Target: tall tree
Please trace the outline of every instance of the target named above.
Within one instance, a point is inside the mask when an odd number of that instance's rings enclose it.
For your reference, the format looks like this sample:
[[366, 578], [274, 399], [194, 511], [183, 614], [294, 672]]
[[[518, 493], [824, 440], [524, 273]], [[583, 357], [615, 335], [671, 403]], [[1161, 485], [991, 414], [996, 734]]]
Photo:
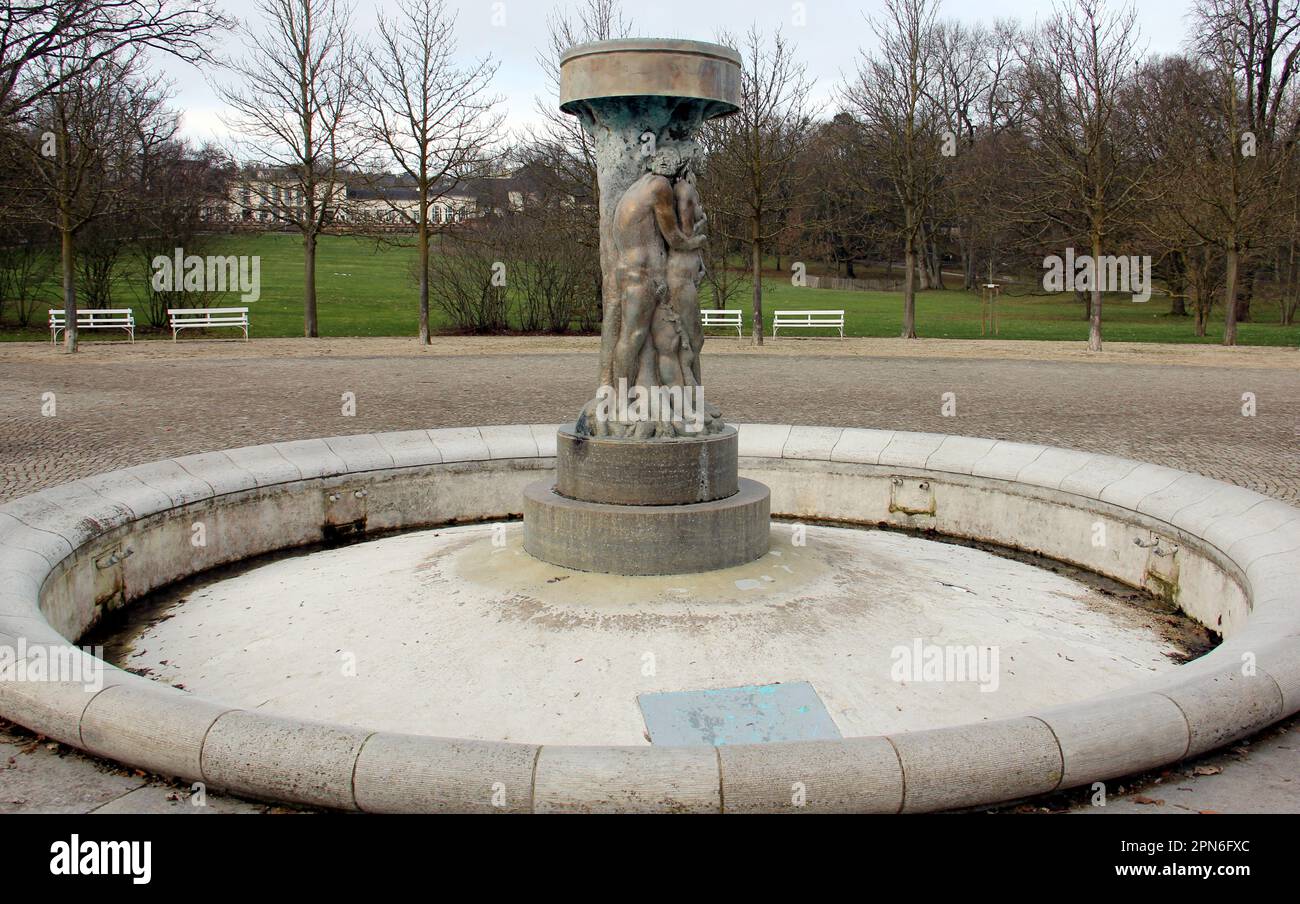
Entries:
[[267, 179], [250, 180], [249, 187], [259, 206], [270, 211], [275, 221], [296, 229], [302, 236], [304, 251], [304, 335], [319, 336], [316, 283], [316, 254], [321, 233], [336, 220], [346, 201], [346, 177], [356, 170], [366, 148], [359, 129], [357, 100], [360, 71], [350, 9], [337, 0], [257, 0], [262, 27], [244, 26], [241, 34], [250, 52], [229, 66], [239, 81], [216, 88], [232, 112], [228, 124], [241, 138], [248, 155], [268, 169]]
[[[1300, 4], [1295, 0], [1196, 0], [1196, 44], [1213, 75], [1210, 96], [1215, 114], [1211, 141], [1216, 145], [1203, 161], [1205, 174], [1211, 176], [1208, 199], [1216, 221], [1215, 238], [1226, 256], [1224, 345], [1236, 345], [1240, 320], [1249, 318], [1249, 299], [1253, 291], [1254, 271], [1243, 273], [1264, 240], [1277, 196], [1285, 191], [1288, 168], [1300, 135], [1300, 121], [1295, 100], [1295, 80], [1300, 68]], [[1242, 291], [1243, 274], [1250, 287]]]
[[699, 134], [707, 152], [702, 192], [709, 205], [721, 214], [714, 222], [723, 228], [737, 228], [737, 232], [725, 237], [748, 248], [752, 287], [752, 342], [760, 347], [763, 343], [762, 257], [784, 230], [791, 207], [809, 204], [807, 186], [812, 174], [801, 164], [814, 134], [813, 123], [817, 112], [811, 100], [813, 83], [795, 56], [796, 48], [779, 30], [768, 38], [753, 25], [741, 41], [724, 32], [718, 40], [738, 50], [742, 58], [740, 109], [735, 115], [707, 123]]
[[1008, 149], [1019, 132], [1019, 105], [1012, 87], [1016, 74], [1016, 57], [1021, 39], [1020, 27], [1013, 21], [997, 21], [992, 28], [941, 22], [938, 28], [940, 105], [945, 117], [952, 156], [945, 159], [937, 207], [955, 228], [957, 245], [962, 265], [964, 289], [973, 290], [979, 285], [982, 263], [986, 281], [995, 282], [999, 253], [1009, 240], [1010, 221], [1000, 211], [1007, 185], [1017, 179]]
[[419, 263], [419, 343], [430, 344], [429, 314], [431, 209], [434, 203], [455, 191], [465, 178], [482, 172], [494, 157], [489, 150], [503, 119], [492, 112], [499, 99], [487, 93], [497, 66], [489, 57], [462, 66], [457, 60], [456, 15], [447, 11], [444, 0], [400, 0], [396, 18], [379, 16], [377, 42], [368, 50], [361, 103], [369, 119], [368, 131], [402, 174], [414, 182], [418, 196], [415, 211], [394, 204], [394, 209], [416, 226]]
[[[104, 56], [95, 44], [67, 46], [58, 57], [44, 57], [35, 64], [42, 78], [59, 83], [59, 90], [45, 95], [22, 113], [28, 140], [15, 143], [29, 158], [33, 184], [20, 194], [29, 215], [52, 226], [59, 236], [63, 308], [67, 323], [64, 341], [67, 352], [77, 351], [77, 238], [90, 225], [104, 216], [131, 188], [130, 172], [140, 154], [136, 136], [175, 127], [144, 122], [167, 117], [157, 83], [138, 75], [141, 51], [129, 49], [114, 56]], [[67, 78], [61, 70], [74, 69], [78, 74]]]
[[1123, 130], [1115, 127], [1123, 88], [1139, 64], [1139, 34], [1134, 7], [1110, 8], [1104, 0], [1072, 0], [1061, 2], [1027, 48], [1024, 70], [1025, 108], [1031, 145], [1021, 161], [1030, 169], [1028, 182], [1037, 193], [1027, 199], [1049, 230], [1053, 225], [1067, 236], [1086, 237], [1093, 261], [1098, 263], [1089, 301], [1089, 350], [1102, 349], [1102, 285], [1100, 263], [1110, 238], [1136, 206], [1145, 187], [1143, 174], [1133, 171], [1138, 152]]
[[[564, 224], [564, 233], [573, 237], [593, 256], [599, 256], [599, 217], [590, 215], [600, 196], [593, 140], [577, 117], [559, 111], [561, 55], [571, 47], [590, 42], [631, 37], [636, 26], [624, 13], [620, 0], [581, 0], [573, 11], [556, 10], [549, 15], [546, 43], [536, 58], [545, 78], [548, 94], [535, 100], [541, 125], [531, 131], [527, 138], [530, 158], [539, 165], [532, 170], [536, 177], [546, 182], [545, 191], [550, 196], [573, 198], [573, 203], [568, 206], [570, 221]], [[593, 276], [596, 302], [595, 319], [599, 321], [604, 302], [603, 280], [598, 268]]]
[[892, 207], [905, 261], [902, 338], [916, 339], [916, 286], [918, 257], [923, 241], [923, 224], [938, 187], [943, 149], [943, 113], [935, 99], [940, 95], [937, 0], [885, 0], [883, 15], [869, 21], [880, 46], [874, 54], [864, 53], [855, 78], [840, 89], [842, 105], [862, 124], [859, 174], [865, 184], [882, 176], [892, 190]]

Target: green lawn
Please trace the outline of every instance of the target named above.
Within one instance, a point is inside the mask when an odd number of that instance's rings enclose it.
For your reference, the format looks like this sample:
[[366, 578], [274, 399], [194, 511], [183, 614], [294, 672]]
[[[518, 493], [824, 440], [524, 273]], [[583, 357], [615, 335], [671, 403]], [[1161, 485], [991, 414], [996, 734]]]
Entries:
[[[773, 310], [826, 309], [846, 311], [846, 336], [891, 337], [900, 335], [902, 322], [902, 293], [797, 289], [786, 281], [766, 280], [763, 301], [768, 334]], [[1222, 318], [1211, 321], [1208, 337], [1196, 337], [1193, 318], [1168, 317], [1169, 301], [1158, 296], [1144, 304], [1134, 304], [1129, 296], [1107, 296], [1103, 313], [1103, 338], [1114, 342], [1219, 343], [1222, 338]], [[1088, 328], [1081, 305], [1060, 297], [1002, 297], [998, 302], [999, 334], [990, 339], [1088, 341]], [[979, 339], [981, 335], [981, 306], [978, 294], [950, 290], [917, 293], [917, 334], [924, 338]], [[1238, 341], [1244, 345], [1300, 346], [1300, 325], [1284, 327], [1275, 322], [1240, 324]], [[1256, 306], [1262, 316], [1276, 318], [1275, 312], [1259, 301]], [[748, 310], [750, 302], [748, 289], [738, 305]], [[791, 335], [810, 335], [817, 331], [795, 330]]]
[[[377, 245], [372, 240], [326, 236], [319, 247], [317, 275], [320, 332], [322, 336], [369, 336], [414, 335], [417, 328], [417, 295], [411, 274], [415, 248], [409, 243]], [[226, 237], [219, 244], [220, 254], [261, 255], [262, 298], [250, 306], [254, 338], [302, 335], [302, 240], [291, 234]], [[902, 294], [883, 292], [856, 292], [797, 288], [775, 274], [765, 282], [764, 306], [769, 334], [772, 311], [779, 309], [845, 309], [847, 336], [894, 337], [901, 331]], [[1218, 343], [1221, 338], [1221, 319], [1212, 322], [1209, 337], [1196, 338], [1192, 319], [1167, 317], [1168, 301], [1157, 296], [1144, 305], [1119, 296], [1106, 299], [1103, 334], [1110, 341], [1190, 343]], [[999, 302], [1001, 339], [1087, 341], [1087, 326], [1080, 306], [1071, 298], [1003, 297]], [[980, 303], [977, 295], [956, 291], [934, 291], [917, 295], [917, 332], [924, 338], [981, 338]], [[1242, 344], [1300, 346], [1300, 326], [1282, 327], [1275, 322], [1242, 324], [1239, 337]], [[27, 340], [47, 338], [43, 305], [34, 328], [18, 330], [9, 311], [0, 327], [0, 339]], [[142, 335], [170, 335], [165, 331], [152, 334], [143, 327], [145, 319], [140, 295], [124, 284], [115, 292], [114, 305], [135, 307]], [[1262, 299], [1256, 302], [1257, 316], [1276, 320], [1276, 308]], [[749, 290], [745, 286], [730, 306], [750, 310]], [[446, 326], [436, 307], [431, 314], [435, 331]], [[219, 304], [243, 305], [233, 294]], [[55, 285], [46, 288], [51, 301], [58, 295]], [[101, 341], [114, 335], [106, 331], [90, 341]], [[814, 335], [812, 331], [800, 330], [791, 335]]]

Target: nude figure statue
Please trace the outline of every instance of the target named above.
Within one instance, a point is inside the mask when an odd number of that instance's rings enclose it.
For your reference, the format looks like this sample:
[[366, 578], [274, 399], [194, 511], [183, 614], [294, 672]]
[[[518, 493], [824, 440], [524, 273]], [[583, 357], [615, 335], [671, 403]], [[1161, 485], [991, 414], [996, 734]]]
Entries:
[[[668, 258], [668, 280], [670, 303], [685, 330], [689, 347], [691, 384], [700, 385], [700, 353], [704, 339], [699, 310], [698, 289], [705, 273], [700, 251], [669, 251]], [[674, 194], [677, 217], [682, 229], [692, 235], [702, 235], [707, 218], [703, 211], [693, 170], [688, 167], [685, 172], [674, 184]]]
[[615, 379], [625, 377], [633, 384], [642, 373], [649, 378], [645, 385], [654, 384], [653, 355], [648, 362], [643, 352], [652, 325], [656, 306], [668, 298], [668, 252], [697, 253], [707, 239], [701, 234], [688, 235], [679, 227], [672, 179], [681, 174], [687, 163], [675, 148], [668, 147], [651, 156], [649, 170], [630, 186], [618, 203], [613, 220], [613, 237], [617, 258], [617, 272], [622, 314], [619, 334], [614, 353]]
[[[626, 379], [629, 386], [682, 386], [694, 383], [688, 327], [670, 304], [669, 254], [690, 254], [697, 257], [707, 238], [700, 233], [688, 235], [679, 225], [673, 180], [683, 174], [688, 162], [675, 147], [662, 148], [649, 158], [649, 170], [633, 183], [621, 197], [613, 216], [612, 237], [616, 254], [616, 272], [621, 312], [618, 336], [614, 347], [612, 374], [615, 381]], [[651, 438], [660, 430], [656, 424], [647, 422], [635, 425], [632, 435], [637, 438]], [[598, 432], [607, 434], [611, 428], [607, 425]]]

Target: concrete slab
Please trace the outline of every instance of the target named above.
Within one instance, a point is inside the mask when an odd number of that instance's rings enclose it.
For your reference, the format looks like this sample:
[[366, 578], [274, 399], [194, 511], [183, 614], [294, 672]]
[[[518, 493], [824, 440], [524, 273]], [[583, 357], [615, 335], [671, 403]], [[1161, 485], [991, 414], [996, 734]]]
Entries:
[[70, 748], [52, 741], [41, 741], [29, 736], [18, 736], [0, 728], [0, 813], [87, 813], [145, 785], [145, 780], [124, 770], [106, 768], [79, 756]]
[[936, 452], [948, 437], [938, 434], [912, 433], [897, 433], [881, 454], [878, 464], [924, 469], [929, 456]]
[[553, 425], [531, 425], [530, 429], [537, 445], [539, 457], [554, 457], [557, 453], [557, 439], [559, 430], [570, 425]]
[[264, 445], [227, 450], [225, 454], [237, 465], [253, 475], [259, 486], [268, 486], [300, 480], [302, 475], [298, 468], [291, 462], [273, 445]]
[[507, 426], [481, 426], [479, 432], [488, 448], [490, 456], [494, 459], [509, 458], [533, 458], [538, 456], [537, 444], [530, 427], [519, 425]]
[[187, 505], [201, 499], [206, 499], [214, 494], [213, 487], [204, 480], [187, 471], [176, 462], [171, 460], [164, 460], [131, 467], [121, 472], [135, 477], [143, 483], [164, 493], [170, 498], [173, 506]]
[[383, 448], [389, 455], [394, 465], [398, 467], [420, 466], [441, 461], [441, 454], [429, 436], [428, 431], [418, 430], [379, 434], [375, 436]]
[[89, 811], [97, 815], [170, 815], [263, 814], [272, 809], [270, 805], [252, 802], [216, 792], [197, 792], [186, 786], [176, 786], [160, 784], [146, 784]]
[[221, 495], [239, 492], [255, 488], [257, 484], [256, 477], [236, 465], [228, 456], [221, 452], [211, 452], [177, 458], [173, 461], [193, 477], [203, 481], [212, 488], [214, 494]]
[[72, 547], [68, 541], [58, 534], [28, 526], [10, 514], [0, 511], [0, 547], [22, 549], [38, 553], [48, 562], [51, 568], [72, 553]]
[[895, 431], [872, 430], [845, 428], [831, 455], [831, 461], [851, 463], [878, 464], [881, 452], [891, 444]]
[[948, 436], [934, 453], [930, 455], [926, 463], [928, 469], [952, 473], [971, 474], [975, 464], [991, 452], [997, 444], [996, 440], [959, 436]]
[[970, 472], [975, 476], [1004, 480], [1015, 480], [1021, 472], [1042, 457], [1048, 449], [1044, 446], [1003, 441], [997, 443], [981, 458], [973, 464]]
[[351, 436], [329, 437], [325, 441], [333, 453], [343, 460], [349, 472], [360, 472], [386, 469], [394, 467], [393, 458], [372, 434], [360, 434]]
[[[771, 553], [752, 564], [702, 575], [618, 578], [574, 572], [537, 561], [519, 549], [520, 525], [509, 524], [503, 534], [490, 524], [424, 531], [262, 564], [220, 581], [187, 589], [183, 605], [146, 611], [120, 662], [234, 706], [397, 733], [548, 744], [647, 744], [637, 695], [806, 681], [815, 687], [841, 735], [853, 737], [999, 718], [1079, 700], [1175, 669], [1173, 642], [1155, 630], [1162, 621], [1064, 576], [976, 550], [891, 533], [808, 526], [805, 546], [791, 545], [788, 526], [776, 526]], [[982, 685], [977, 674], [927, 675], [921, 661], [930, 648], [997, 648], [999, 661]]]
[[739, 433], [739, 455], [776, 458], [780, 458], [792, 428], [788, 425], [754, 424], [738, 424], [737, 428]]
[[827, 461], [842, 435], [844, 428], [816, 427], [796, 427], [792, 428], [789, 436], [783, 448], [783, 458]]
[[333, 452], [323, 439], [308, 439], [274, 444], [276, 448], [284, 458], [296, 467], [304, 479], [316, 478], [346, 470], [346, 466], [342, 459]]
[[487, 460], [492, 457], [478, 427], [468, 428], [446, 428], [429, 431], [430, 437], [438, 449], [444, 462], [471, 461]]
[[1016, 478], [1020, 482], [1042, 487], [1056, 489], [1068, 478], [1087, 464], [1095, 456], [1086, 452], [1049, 446], [1038, 458], [1023, 468]]

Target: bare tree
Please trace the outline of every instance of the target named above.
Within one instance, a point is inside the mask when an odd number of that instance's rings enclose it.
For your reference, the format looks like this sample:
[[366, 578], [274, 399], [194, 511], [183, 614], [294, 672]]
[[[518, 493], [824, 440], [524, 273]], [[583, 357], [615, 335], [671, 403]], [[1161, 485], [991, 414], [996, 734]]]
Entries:
[[[209, 60], [209, 40], [213, 32], [230, 25], [217, 11], [215, 0], [7, 0], [0, 9], [0, 121], [59, 91], [65, 84], [91, 71], [98, 64], [116, 59], [127, 49], [149, 49], [191, 61]], [[61, 65], [36, 65], [47, 58], [61, 58]]]
[[[1200, 143], [1207, 153], [1200, 159], [1210, 209], [1213, 235], [1202, 233], [1221, 245], [1225, 255], [1224, 300], [1225, 312], [1224, 345], [1236, 345], [1239, 320], [1248, 319], [1250, 291], [1242, 292], [1243, 265], [1258, 251], [1274, 211], [1274, 200], [1285, 191], [1288, 169], [1300, 131], [1294, 81], [1300, 70], [1300, 5], [1294, 0], [1198, 0], [1195, 11], [1197, 25], [1196, 42], [1213, 75], [1209, 91], [1214, 113], [1209, 139]], [[1246, 279], [1253, 290], [1254, 271], [1252, 266]]]
[[457, 62], [456, 15], [447, 11], [444, 0], [400, 0], [396, 18], [379, 17], [377, 43], [368, 50], [361, 103], [369, 118], [368, 132], [398, 167], [415, 185], [417, 196], [415, 211], [394, 204], [390, 206], [416, 227], [419, 264], [419, 343], [429, 345], [429, 270], [431, 211], [434, 203], [456, 190], [467, 176], [478, 174], [491, 162], [490, 146], [503, 120], [492, 112], [499, 99], [487, 93], [497, 66], [489, 57], [461, 67]]
[[[624, 14], [620, 0], [582, 0], [572, 12], [554, 11], [548, 18], [548, 32], [545, 48], [537, 54], [537, 61], [543, 72], [548, 90], [546, 96], [537, 98], [536, 107], [543, 124], [527, 137], [532, 159], [546, 162], [545, 167], [536, 169], [537, 175], [547, 181], [546, 191], [551, 194], [568, 196], [574, 200], [569, 209], [573, 221], [565, 230], [592, 255], [599, 256], [599, 218], [590, 215], [600, 196], [593, 140], [583, 126], [580, 118], [559, 111], [560, 83], [560, 58], [565, 51], [577, 44], [630, 37], [636, 27]], [[596, 315], [603, 309], [603, 284], [599, 270], [594, 274]]]
[[869, 21], [880, 45], [876, 54], [864, 54], [855, 79], [840, 89], [842, 105], [862, 124], [859, 179], [865, 185], [882, 176], [892, 190], [905, 264], [902, 338], [916, 339], [916, 282], [919, 250], [922, 243], [924, 218], [935, 197], [940, 175], [943, 114], [936, 101], [941, 89], [938, 66], [937, 0], [885, 0], [885, 14]]
[[216, 86], [219, 95], [233, 111], [228, 124], [243, 138], [242, 145], [268, 169], [266, 180], [251, 180], [249, 186], [259, 205], [270, 210], [275, 220], [301, 233], [304, 249], [304, 332], [307, 337], [318, 337], [316, 257], [320, 234], [335, 221], [346, 202], [346, 176], [355, 170], [365, 151], [357, 120], [359, 73], [350, 9], [337, 0], [258, 0], [262, 30], [246, 25], [241, 33], [250, 53], [229, 65], [239, 80], [236, 84]]
[[1022, 37], [1018, 24], [1010, 21], [997, 21], [992, 28], [941, 22], [937, 30], [939, 100], [946, 122], [951, 156], [946, 159], [936, 207], [945, 221], [956, 226], [956, 241], [962, 264], [964, 289], [977, 288], [980, 262], [985, 263], [988, 282], [996, 282], [997, 257], [1008, 240], [1008, 220], [999, 212], [1006, 185], [1016, 178], [1007, 148], [1019, 128], [1019, 105], [1010, 87], [1015, 77], [1016, 54]]
[[[77, 319], [76, 240], [85, 228], [105, 215], [130, 187], [129, 171], [140, 149], [133, 139], [149, 126], [131, 121], [133, 117], [164, 118], [163, 102], [157, 82], [136, 75], [141, 53], [134, 49], [108, 58], [90, 44], [67, 48], [57, 57], [43, 57], [34, 64], [47, 80], [59, 82], [59, 91], [49, 93], [23, 113], [27, 139], [13, 145], [27, 155], [34, 183], [19, 195], [28, 215], [53, 227], [59, 236], [63, 307], [67, 322], [64, 347], [69, 353], [77, 351]], [[80, 74], [70, 78], [61, 74], [64, 68], [76, 69]], [[89, 66], [85, 62], [90, 56], [98, 60]]]
[[137, 212], [130, 225], [132, 237], [132, 265], [128, 270], [134, 295], [144, 304], [146, 321], [153, 327], [162, 328], [168, 323], [167, 309], [178, 307], [191, 308], [207, 306], [216, 296], [212, 286], [201, 292], [179, 286], [161, 287], [151, 278], [153, 261], [160, 256], [171, 257], [178, 246], [188, 253], [203, 256], [205, 247], [219, 243], [215, 233], [220, 224], [212, 222], [210, 212], [226, 205], [235, 173], [234, 167], [215, 145], [195, 147], [181, 140], [169, 140], [141, 157], [135, 176], [138, 196], [150, 199], [150, 205]]
[[[1037, 195], [1025, 198], [1048, 227], [1057, 226], [1064, 234], [1086, 236], [1092, 258], [1099, 266], [1109, 238], [1139, 201], [1145, 178], [1133, 169], [1135, 153], [1131, 137], [1115, 126], [1123, 87], [1137, 67], [1140, 56], [1135, 10], [1128, 6], [1112, 12], [1105, 0], [1073, 0], [1057, 4], [1054, 14], [1028, 46], [1024, 63], [1026, 115], [1031, 144], [1022, 162], [1031, 170], [1027, 183]], [[1089, 308], [1089, 350], [1102, 350], [1102, 280], [1093, 278]]]
[[719, 215], [714, 224], [739, 231], [724, 236], [749, 248], [752, 289], [752, 337], [754, 345], [763, 345], [762, 264], [763, 251], [786, 229], [785, 218], [791, 207], [809, 205], [807, 186], [811, 174], [801, 165], [806, 147], [812, 139], [815, 111], [810, 98], [813, 85], [806, 73], [806, 67], [795, 59], [796, 48], [779, 30], [769, 39], [753, 25], [741, 42], [724, 32], [718, 40], [740, 51], [742, 62], [740, 110], [735, 115], [707, 123], [699, 134], [707, 152], [702, 193]]

